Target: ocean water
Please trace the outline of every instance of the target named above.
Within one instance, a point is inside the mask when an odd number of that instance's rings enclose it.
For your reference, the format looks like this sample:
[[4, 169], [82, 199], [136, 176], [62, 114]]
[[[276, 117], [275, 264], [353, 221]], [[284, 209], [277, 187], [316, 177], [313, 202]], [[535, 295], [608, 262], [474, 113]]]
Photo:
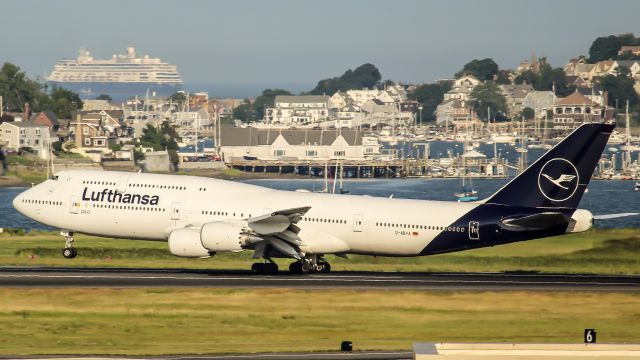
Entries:
[[[413, 179], [383, 179], [345, 180], [344, 187], [354, 195], [363, 195], [400, 198], [454, 201], [454, 194], [460, 190], [461, 184], [460, 180], [452, 179]], [[589, 210], [595, 215], [602, 214], [634, 212], [640, 212], [640, 191], [634, 191], [634, 181], [592, 180], [586, 193], [583, 198], [580, 207]], [[12, 206], [12, 199], [27, 188], [0, 188], [0, 227], [5, 228], [46, 229], [48, 228], [19, 214]], [[298, 189], [319, 190], [325, 185], [322, 179], [302, 179], [298, 180], [282, 179], [274, 180], [248, 180], [244, 182], [276, 189], [293, 191]], [[484, 180], [474, 180], [473, 184], [481, 198], [489, 196], [508, 181], [508, 179], [486, 179]], [[640, 216], [622, 218], [596, 222], [596, 227], [612, 228], [635, 227], [640, 228]]]

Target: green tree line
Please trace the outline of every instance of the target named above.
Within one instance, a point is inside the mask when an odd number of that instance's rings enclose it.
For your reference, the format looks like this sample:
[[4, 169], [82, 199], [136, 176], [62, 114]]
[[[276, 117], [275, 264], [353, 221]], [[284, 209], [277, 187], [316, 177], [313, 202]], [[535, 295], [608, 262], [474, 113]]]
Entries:
[[30, 108], [32, 112], [38, 112], [44, 110], [51, 110], [60, 118], [70, 118], [72, 112], [82, 108], [82, 102], [78, 94], [62, 88], [54, 87], [48, 91], [47, 85], [31, 79], [17, 66], [11, 63], [5, 62], [0, 70], [0, 94], [3, 98], [3, 110], [19, 112], [23, 110], [25, 103], [29, 103]]

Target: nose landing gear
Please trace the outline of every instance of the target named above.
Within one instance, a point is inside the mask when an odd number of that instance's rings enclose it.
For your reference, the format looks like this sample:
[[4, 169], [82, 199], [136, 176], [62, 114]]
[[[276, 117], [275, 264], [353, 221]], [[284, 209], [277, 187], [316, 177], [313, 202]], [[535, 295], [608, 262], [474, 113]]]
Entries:
[[71, 259], [76, 257], [77, 255], [77, 250], [73, 245], [74, 240], [73, 236], [73, 232], [69, 231], [62, 231], [61, 230], [60, 235], [65, 237], [66, 239], [65, 243], [65, 247], [62, 252], [62, 255], [66, 258]]

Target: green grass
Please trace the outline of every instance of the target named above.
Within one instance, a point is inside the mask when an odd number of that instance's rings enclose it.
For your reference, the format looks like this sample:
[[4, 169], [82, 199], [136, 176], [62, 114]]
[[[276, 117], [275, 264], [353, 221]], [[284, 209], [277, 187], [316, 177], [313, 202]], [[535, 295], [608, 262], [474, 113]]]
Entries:
[[528, 292], [427, 292], [423, 291], [247, 289], [154, 288], [150, 289], [3, 289], [0, 305], [0, 355], [69, 354], [104, 354], [125, 355], [164, 354], [202, 354], [209, 353], [338, 350], [341, 340], [351, 340], [355, 350], [409, 350], [413, 342], [507, 342], [580, 343], [583, 328], [597, 328], [599, 342], [635, 342], [640, 335], [640, 293]]
[[[408, 258], [397, 258], [362, 256], [352, 256], [347, 260], [331, 256], [327, 256], [334, 270], [353, 271], [441, 271], [496, 272], [517, 271], [562, 273], [640, 274], [640, 231], [633, 229], [612, 229], [608, 230], [592, 230], [588, 232], [443, 255]], [[211, 259], [187, 259], [174, 257], [169, 253], [165, 242], [140, 241], [101, 238], [82, 235], [76, 236], [76, 245], [79, 251], [78, 258], [70, 260], [62, 258], [60, 254], [64, 241], [62, 237], [50, 232], [32, 232], [25, 235], [0, 234], [0, 265], [42, 266], [115, 267], [142, 267], [159, 268], [163, 267], [225, 269], [248, 269], [253, 261], [251, 251], [218, 254]], [[290, 259], [278, 259], [281, 269], [287, 269]]]

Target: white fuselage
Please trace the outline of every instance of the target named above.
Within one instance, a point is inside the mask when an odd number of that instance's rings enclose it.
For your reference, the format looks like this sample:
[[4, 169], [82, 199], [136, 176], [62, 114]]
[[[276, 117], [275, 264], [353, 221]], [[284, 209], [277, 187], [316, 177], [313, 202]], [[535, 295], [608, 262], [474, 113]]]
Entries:
[[[188, 176], [96, 171], [65, 171], [57, 174], [57, 179], [50, 179], [20, 194], [14, 201], [14, 206], [24, 215], [49, 226], [77, 232], [102, 236], [134, 239], [165, 240], [173, 230], [218, 221], [241, 221], [282, 209], [311, 207], [297, 225], [301, 229], [299, 234], [309, 253], [328, 253], [332, 252], [400, 256], [417, 256], [438, 235], [444, 232], [465, 232], [466, 228], [449, 228], [449, 225], [479, 204], [384, 198], [364, 196], [324, 194], [275, 190], [259, 186], [215, 179]], [[333, 240], [347, 246], [326, 247]]]

